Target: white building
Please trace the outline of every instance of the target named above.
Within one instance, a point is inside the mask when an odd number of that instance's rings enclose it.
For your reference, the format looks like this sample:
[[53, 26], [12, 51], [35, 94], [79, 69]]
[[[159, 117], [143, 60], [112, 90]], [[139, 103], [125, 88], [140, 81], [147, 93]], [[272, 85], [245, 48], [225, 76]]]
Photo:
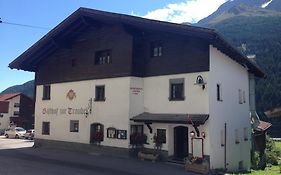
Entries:
[[258, 77], [263, 77], [264, 73], [225, 41], [214, 31], [210, 29], [151, 20], [125, 15], [80, 8], [10, 64], [9, 67], [35, 72], [36, 90], [35, 124], [36, 134], [36, 144], [44, 146], [60, 147], [76, 149], [91, 149], [97, 151], [92, 144], [93, 138], [100, 139], [102, 147], [98, 151], [113, 152], [126, 152], [130, 146], [130, 136], [135, 132], [147, 134], [147, 141], [146, 148], [154, 148], [153, 138], [155, 134], [164, 136], [165, 140], [162, 149], [167, 156], [182, 159], [190, 154], [194, 156], [202, 156], [209, 161], [211, 169], [220, 168], [226, 168], [231, 171], [250, 168], [251, 130], [249, 107], [249, 74], [253, 74]]
[[34, 119], [33, 115], [34, 109], [34, 104], [33, 100], [21, 93], [8, 93], [6, 94], [0, 94], [0, 131], [7, 129], [12, 125], [23, 127], [27, 129], [32, 128], [34, 123]]

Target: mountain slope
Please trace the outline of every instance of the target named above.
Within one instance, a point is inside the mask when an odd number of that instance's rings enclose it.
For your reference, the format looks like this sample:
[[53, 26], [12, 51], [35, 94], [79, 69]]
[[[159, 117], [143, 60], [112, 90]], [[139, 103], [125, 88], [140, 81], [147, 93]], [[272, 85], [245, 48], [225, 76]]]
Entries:
[[266, 4], [266, 3], [270, 3], [265, 7], [263, 8], [266, 10], [272, 10], [281, 12], [281, 1], [279, 0], [228, 0], [228, 1], [221, 5], [214, 13], [203, 19], [198, 22], [199, 27], [200, 26], [203, 26], [207, 24], [215, 18], [221, 15], [225, 12], [234, 7], [236, 7], [240, 5], [244, 5], [253, 8], [258, 8], [262, 9], [262, 6]]
[[32, 98], [34, 97], [34, 80], [30, 80], [32, 81], [29, 81], [21, 85], [18, 85], [12, 86], [6, 89], [0, 93], [1, 94], [9, 93], [13, 93], [20, 92]]
[[[257, 80], [256, 92], [257, 110], [264, 111], [281, 105], [281, 31], [281, 13], [277, 11], [281, 8], [280, 4], [281, 0], [273, 0], [264, 8], [260, 7], [263, 1], [255, 1], [257, 4], [249, 4], [254, 0], [245, 0], [243, 4], [237, 2], [242, 0], [235, 0], [231, 2], [229, 1], [220, 7], [220, 8], [230, 4], [236, 2], [234, 6], [226, 8], [222, 11], [215, 12], [216, 16], [212, 14], [210, 18], [205, 19], [205, 23], [201, 26], [212, 28], [220, 33], [231, 43], [236, 47], [241, 49], [241, 50], [245, 55], [252, 54], [256, 54], [257, 58], [257, 63], [265, 72], [268, 78]], [[268, 9], [276, 9], [274, 11]]]

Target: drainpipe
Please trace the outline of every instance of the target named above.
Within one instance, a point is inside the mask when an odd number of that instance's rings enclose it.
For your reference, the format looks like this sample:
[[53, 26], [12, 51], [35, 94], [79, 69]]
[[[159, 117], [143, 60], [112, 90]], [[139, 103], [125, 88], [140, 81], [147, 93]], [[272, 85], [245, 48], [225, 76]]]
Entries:
[[[252, 129], [256, 129], [258, 127], [260, 119], [259, 118], [256, 112], [255, 94], [255, 75], [253, 73], [249, 73], [249, 99], [250, 115], [252, 127]], [[249, 60], [254, 64], [256, 64], [256, 56], [254, 55], [248, 55]]]

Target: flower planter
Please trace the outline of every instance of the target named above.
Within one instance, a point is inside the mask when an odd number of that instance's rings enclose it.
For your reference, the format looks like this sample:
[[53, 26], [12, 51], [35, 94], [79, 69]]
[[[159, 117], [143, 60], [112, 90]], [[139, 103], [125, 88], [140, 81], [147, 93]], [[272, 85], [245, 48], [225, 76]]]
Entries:
[[209, 170], [210, 170], [209, 168], [209, 164], [207, 163], [198, 164], [196, 163], [187, 162], [185, 165], [185, 170], [188, 171], [199, 173], [204, 174], [208, 174]]
[[150, 161], [154, 162], [158, 159], [159, 155], [160, 154], [154, 154], [148, 153], [138, 152], [138, 158], [142, 160], [152, 160]]

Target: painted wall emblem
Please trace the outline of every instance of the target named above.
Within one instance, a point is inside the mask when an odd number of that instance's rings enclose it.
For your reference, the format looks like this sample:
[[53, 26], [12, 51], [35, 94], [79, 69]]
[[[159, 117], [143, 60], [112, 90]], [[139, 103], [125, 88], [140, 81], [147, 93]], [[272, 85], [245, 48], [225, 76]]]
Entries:
[[74, 100], [72, 99], [76, 98], [76, 92], [75, 94], [74, 90], [70, 89], [72, 90], [69, 90], [66, 96], [69, 100]]

